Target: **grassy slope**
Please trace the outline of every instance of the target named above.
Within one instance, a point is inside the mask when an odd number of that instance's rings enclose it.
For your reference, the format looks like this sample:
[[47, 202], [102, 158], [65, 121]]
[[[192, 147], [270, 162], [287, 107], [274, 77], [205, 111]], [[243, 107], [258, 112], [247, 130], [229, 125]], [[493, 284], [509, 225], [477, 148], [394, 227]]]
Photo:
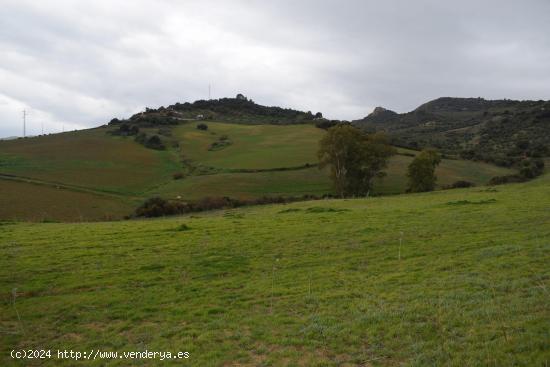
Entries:
[[[192, 353], [187, 365], [206, 366], [237, 365], [369, 365], [392, 366], [544, 365], [550, 358], [550, 294], [550, 175], [528, 183], [504, 186], [495, 189], [477, 188], [358, 200], [333, 200], [249, 208], [161, 220], [79, 224], [3, 224], [0, 232], [0, 364], [12, 365], [6, 354], [12, 348], [64, 348], [78, 350], [186, 350]], [[43, 365], [75, 365], [72, 361], [51, 360]], [[17, 288], [16, 308], [21, 319], [19, 323], [11, 294]], [[128, 361], [114, 360], [109, 365], [129, 365]], [[184, 222], [191, 230], [176, 230]], [[159, 365], [148, 360], [142, 365]]]
[[[317, 162], [316, 153], [319, 141], [323, 134], [323, 130], [317, 128], [312, 125], [288, 125], [284, 126], [266, 125], [243, 125], [208, 122], [209, 129], [205, 131], [198, 130], [195, 123], [186, 124], [177, 128], [174, 133], [180, 140], [184, 156], [189, 159], [200, 162], [206, 165], [218, 168], [243, 169], [266, 169], [297, 166]], [[227, 135], [232, 142], [230, 146], [217, 151], [208, 151], [209, 145], [223, 135]]]
[[[464, 180], [472, 182], [477, 185], [486, 185], [492, 177], [513, 174], [513, 170], [481, 162], [466, 161], [462, 160], [443, 159], [436, 170], [437, 182], [438, 187], [449, 185], [459, 180]], [[405, 192], [407, 180], [406, 175], [408, 165], [412, 162], [413, 157], [397, 155], [391, 158], [386, 171], [387, 176], [377, 181], [375, 185], [375, 191], [380, 194], [393, 194]], [[417, 152], [408, 150], [408, 153], [416, 154]]]
[[136, 194], [162, 180], [168, 180], [173, 172], [178, 169], [178, 165], [171, 152], [161, 152], [148, 149], [128, 139], [108, 135], [105, 127], [33, 138], [0, 142], [0, 172], [52, 182], [76, 185], [101, 191], [107, 191], [125, 194]]
[[[14, 182], [0, 178], [0, 207], [14, 206], [15, 210], [0, 210], [0, 218], [11, 219], [15, 218], [68, 220], [118, 218], [130, 213], [143, 199], [156, 195], [196, 199], [206, 196], [228, 196], [242, 198], [252, 198], [265, 195], [300, 196], [306, 194], [321, 195], [332, 191], [328, 174], [313, 168], [298, 170], [247, 173], [234, 171], [246, 169], [269, 169], [300, 166], [316, 162], [317, 143], [324, 132], [310, 125], [277, 126], [271, 125], [243, 125], [209, 122], [209, 131], [196, 130], [196, 123], [187, 123], [174, 128], [171, 139], [179, 141], [181, 152], [173, 148], [161, 152], [144, 148], [129, 138], [116, 137], [106, 134], [107, 129], [101, 128], [22, 140], [0, 142], [0, 173], [34, 179], [35, 185], [21, 184], [21, 192], [25, 193], [24, 197], [13, 198]], [[511, 171], [480, 163], [444, 160], [438, 170], [441, 184], [449, 184], [459, 179], [464, 179], [483, 185], [493, 176], [506, 174]], [[387, 177], [376, 182], [376, 193], [399, 193], [405, 190], [405, 171], [412, 157], [396, 156], [390, 162]], [[188, 177], [178, 181], [172, 180], [172, 174], [182, 170], [181, 159], [191, 160], [192, 165], [206, 167], [214, 174]], [[228, 135], [233, 144], [220, 150], [208, 151], [209, 146], [223, 135]], [[111, 205], [105, 201], [116, 195]], [[151, 135], [158, 129], [149, 129]]]
[[178, 196], [190, 199], [199, 199], [206, 196], [226, 196], [245, 199], [256, 198], [264, 195], [301, 196], [307, 194], [322, 195], [332, 191], [332, 186], [327, 173], [319, 170], [316, 166], [308, 169], [285, 171], [246, 173], [224, 173], [191, 177], [169, 183], [149, 192], [150, 196], [158, 195], [171, 198]]
[[[198, 131], [194, 122], [179, 127], [174, 134], [180, 142], [184, 156], [197, 164], [222, 169], [268, 169], [284, 167], [292, 167], [316, 162], [316, 151], [323, 131], [308, 125], [277, 126], [269, 125], [239, 125], [223, 123], [208, 122], [209, 131]], [[249, 173], [225, 173], [192, 177], [158, 187], [149, 193], [174, 197], [179, 196], [192, 199], [208, 196], [219, 196], [221, 191], [226, 196], [248, 198], [264, 195], [282, 195], [299, 196], [307, 193], [321, 195], [332, 191], [328, 173], [309, 168], [303, 171], [292, 171]], [[510, 174], [513, 170], [478, 162], [444, 159], [437, 171], [440, 186], [451, 184], [458, 180], [467, 180], [479, 185], [484, 185], [494, 176]], [[375, 192], [381, 194], [393, 194], [405, 192], [406, 187], [406, 170], [413, 157], [398, 155], [390, 160], [386, 177], [376, 182]], [[227, 135], [233, 141], [232, 145], [218, 151], [208, 151], [209, 146], [222, 135]], [[403, 152], [415, 154], [417, 152], [399, 148]]]

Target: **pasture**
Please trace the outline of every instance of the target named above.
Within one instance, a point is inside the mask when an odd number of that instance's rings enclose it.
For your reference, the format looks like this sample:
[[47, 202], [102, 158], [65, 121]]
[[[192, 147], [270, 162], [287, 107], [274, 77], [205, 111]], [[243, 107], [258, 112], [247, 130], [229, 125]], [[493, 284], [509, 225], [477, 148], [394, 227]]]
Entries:
[[[155, 220], [93, 223], [0, 223], [0, 356], [2, 365], [28, 365], [27, 361], [9, 360], [9, 351], [14, 348], [39, 348], [117, 351], [188, 351], [191, 357], [183, 364], [193, 366], [402, 366], [448, 365], [544, 366], [550, 358], [550, 313], [548, 309], [550, 281], [550, 175], [527, 183], [488, 188], [483, 187], [364, 199], [319, 201], [246, 208]], [[102, 360], [81, 363], [85, 365], [159, 365], [159, 361]], [[34, 362], [46, 366], [74, 366], [74, 361], [53, 359]], [[165, 365], [182, 365], [182, 361], [166, 361]]]

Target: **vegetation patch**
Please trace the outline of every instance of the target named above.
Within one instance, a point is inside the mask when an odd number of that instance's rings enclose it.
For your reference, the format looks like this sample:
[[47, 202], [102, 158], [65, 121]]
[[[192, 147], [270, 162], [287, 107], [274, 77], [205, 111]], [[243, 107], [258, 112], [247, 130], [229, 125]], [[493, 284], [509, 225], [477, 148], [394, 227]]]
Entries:
[[496, 202], [497, 200], [493, 198], [494, 199], [489, 199], [477, 201], [464, 200], [448, 202], [447, 201], [446, 205], [454, 206], [471, 205], [478, 205], [491, 204]]
[[191, 229], [187, 224], [183, 223], [179, 225], [176, 229], [176, 231], [187, 231]]
[[162, 264], [150, 264], [141, 267], [140, 270], [149, 271], [160, 271], [166, 268], [166, 266]]
[[230, 209], [253, 205], [280, 204], [306, 200], [319, 199], [310, 195], [303, 197], [272, 197], [266, 196], [255, 199], [245, 200], [226, 197], [206, 197], [199, 200], [186, 202], [179, 200], [168, 200], [158, 197], [154, 197], [147, 200], [136, 209], [135, 213], [135, 217], [154, 217], [167, 216], [221, 209]]
[[349, 209], [336, 208], [330, 207], [311, 207], [306, 209], [306, 213], [340, 213], [349, 211]]
[[217, 141], [213, 142], [208, 149], [210, 151], [215, 151], [223, 149], [231, 145], [233, 143], [232, 142], [227, 135], [223, 135], [219, 137]]
[[148, 136], [147, 134], [142, 132], [143, 133], [140, 133], [136, 136], [135, 141], [150, 149], [159, 150], [164, 150], [167, 148], [166, 147], [162, 141], [162, 139], [157, 135]]
[[136, 125], [134, 125], [126, 123], [120, 123], [122, 124], [117, 124], [115, 129], [109, 131], [109, 133], [113, 135], [124, 136], [134, 136], [138, 134], [139, 132], [139, 127]]
[[172, 177], [173, 177], [174, 180], [179, 180], [184, 178], [184, 174], [181, 172], [177, 172], [175, 173], [174, 173]]
[[475, 186], [476, 185], [472, 182], [463, 180], [458, 180], [460, 181], [456, 181], [450, 185], [446, 185], [441, 188], [446, 189], [466, 188]]
[[298, 208], [289, 208], [282, 210], [278, 212], [279, 214], [292, 213], [301, 212], [302, 210]]

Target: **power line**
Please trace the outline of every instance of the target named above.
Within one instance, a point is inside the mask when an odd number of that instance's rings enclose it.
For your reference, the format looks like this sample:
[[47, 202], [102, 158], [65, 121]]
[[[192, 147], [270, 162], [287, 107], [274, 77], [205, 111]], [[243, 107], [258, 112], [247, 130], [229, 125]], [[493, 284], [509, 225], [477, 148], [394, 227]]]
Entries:
[[26, 110], [24, 110], [22, 111], [23, 115], [23, 137], [26, 137], [26, 118], [27, 114]]

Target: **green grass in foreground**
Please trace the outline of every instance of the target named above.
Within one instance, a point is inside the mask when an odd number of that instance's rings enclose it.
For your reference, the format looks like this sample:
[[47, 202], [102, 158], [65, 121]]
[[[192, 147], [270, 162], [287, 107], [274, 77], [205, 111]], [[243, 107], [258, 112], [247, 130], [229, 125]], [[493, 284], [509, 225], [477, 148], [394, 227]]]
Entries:
[[[62, 224], [3, 223], [0, 228], [0, 365], [28, 365], [11, 361], [7, 352], [13, 348], [54, 348], [80, 350], [188, 350], [192, 356], [184, 365], [205, 366], [244, 365], [365, 366], [438, 365], [544, 366], [550, 359], [550, 210], [550, 175], [528, 183], [504, 186], [495, 189], [479, 188], [367, 199], [318, 201], [259, 207], [158, 220], [100, 223]], [[78, 362], [82, 365], [161, 365], [160, 361], [114, 361]], [[43, 366], [76, 365], [74, 361], [49, 360]], [[12, 292], [15, 287], [18, 291], [14, 308]], [[162, 365], [182, 365], [167, 361]], [[184, 223], [189, 229], [179, 230]]]

